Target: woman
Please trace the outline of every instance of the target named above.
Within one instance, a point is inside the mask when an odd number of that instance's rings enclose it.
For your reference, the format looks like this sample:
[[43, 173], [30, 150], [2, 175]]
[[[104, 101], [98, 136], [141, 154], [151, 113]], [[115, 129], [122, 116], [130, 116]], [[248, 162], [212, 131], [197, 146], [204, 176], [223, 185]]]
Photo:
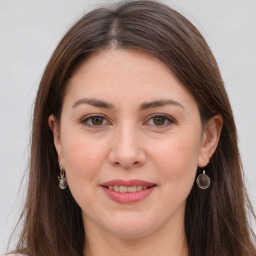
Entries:
[[28, 255], [84, 255], [88, 256], [103, 255], [188, 255], [205, 256], [218, 255], [247, 256], [256, 254], [252, 238], [256, 238], [248, 225], [247, 209], [253, 212], [242, 181], [241, 163], [238, 150], [236, 130], [231, 108], [215, 59], [202, 36], [190, 22], [169, 7], [153, 1], [134, 1], [122, 3], [114, 8], [99, 8], [85, 15], [65, 35], [54, 52], [44, 72], [37, 95], [34, 113], [29, 182], [27, 200], [23, 213], [24, 225], [16, 252]]

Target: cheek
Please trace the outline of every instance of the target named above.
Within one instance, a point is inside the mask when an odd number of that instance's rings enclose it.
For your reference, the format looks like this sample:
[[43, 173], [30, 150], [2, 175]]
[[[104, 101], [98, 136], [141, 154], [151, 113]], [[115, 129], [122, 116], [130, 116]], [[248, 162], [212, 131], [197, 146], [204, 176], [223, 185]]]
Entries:
[[64, 140], [62, 141], [63, 163], [66, 170], [67, 176], [69, 183], [72, 179], [76, 179], [78, 181], [83, 180], [89, 182], [91, 182], [97, 171], [103, 163], [106, 156], [106, 147], [104, 147], [104, 140], [99, 144], [97, 140], [93, 140], [82, 134], [80, 132], [76, 133], [72, 133], [72, 136], [66, 136], [68, 135], [63, 136]]
[[86, 209], [88, 205], [93, 206], [97, 201], [95, 197], [97, 194], [97, 178], [103, 164], [106, 158], [106, 148], [103, 144], [107, 142], [96, 143], [99, 141], [90, 139], [89, 137], [80, 132], [66, 133], [64, 134], [62, 143], [63, 163], [66, 173], [69, 188], [73, 196], [78, 204], [82, 209]]
[[168, 182], [173, 184], [176, 188], [183, 187], [192, 187], [194, 180], [197, 168], [197, 164], [200, 148], [200, 136], [188, 136], [176, 135], [175, 137], [165, 141], [158, 146], [159, 147], [154, 147], [154, 151], [152, 154], [155, 160], [155, 165], [161, 167], [162, 177], [162, 182], [164, 183]]

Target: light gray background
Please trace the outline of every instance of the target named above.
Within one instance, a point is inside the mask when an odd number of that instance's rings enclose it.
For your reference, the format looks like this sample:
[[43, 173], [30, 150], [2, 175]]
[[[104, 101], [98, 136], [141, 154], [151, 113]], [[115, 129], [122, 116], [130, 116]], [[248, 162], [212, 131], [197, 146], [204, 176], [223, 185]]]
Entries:
[[[59, 0], [0, 0], [0, 132], [0, 252], [4, 252], [11, 232], [18, 218], [24, 198], [24, 190], [19, 190], [20, 183], [27, 163], [29, 145], [30, 123], [34, 98], [43, 70], [53, 50], [64, 33], [82, 14], [103, 2], [107, 4], [111, 1]], [[256, 206], [256, 149], [256, 84], [256, 0], [174, 0], [170, 1], [163, 1], [181, 12], [196, 25], [206, 38], [219, 64], [233, 108], [240, 138], [239, 142], [250, 195], [252, 199], [254, 207]]]

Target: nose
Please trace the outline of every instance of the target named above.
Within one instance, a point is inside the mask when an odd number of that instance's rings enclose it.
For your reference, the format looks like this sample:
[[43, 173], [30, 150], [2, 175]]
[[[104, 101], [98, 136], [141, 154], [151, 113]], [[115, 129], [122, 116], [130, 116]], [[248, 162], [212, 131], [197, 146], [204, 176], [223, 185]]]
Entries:
[[146, 156], [145, 151], [143, 148], [142, 142], [140, 138], [140, 134], [139, 133], [135, 128], [129, 127], [122, 128], [120, 127], [116, 132], [112, 141], [112, 145], [111, 150], [109, 154], [109, 160], [113, 165], [122, 167], [122, 168], [126, 169], [130, 169], [136, 167], [138, 167], [144, 164], [146, 160]]

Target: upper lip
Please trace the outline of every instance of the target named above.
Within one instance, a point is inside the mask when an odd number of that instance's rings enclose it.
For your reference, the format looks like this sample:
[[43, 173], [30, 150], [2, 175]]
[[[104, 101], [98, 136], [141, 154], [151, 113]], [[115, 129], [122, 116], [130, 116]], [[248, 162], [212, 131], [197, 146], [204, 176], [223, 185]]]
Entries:
[[121, 186], [131, 187], [136, 186], [146, 186], [148, 187], [156, 185], [156, 184], [146, 181], [137, 179], [127, 180], [116, 179], [112, 180], [105, 182], [99, 185], [104, 186], [116, 186], [114, 185]]

